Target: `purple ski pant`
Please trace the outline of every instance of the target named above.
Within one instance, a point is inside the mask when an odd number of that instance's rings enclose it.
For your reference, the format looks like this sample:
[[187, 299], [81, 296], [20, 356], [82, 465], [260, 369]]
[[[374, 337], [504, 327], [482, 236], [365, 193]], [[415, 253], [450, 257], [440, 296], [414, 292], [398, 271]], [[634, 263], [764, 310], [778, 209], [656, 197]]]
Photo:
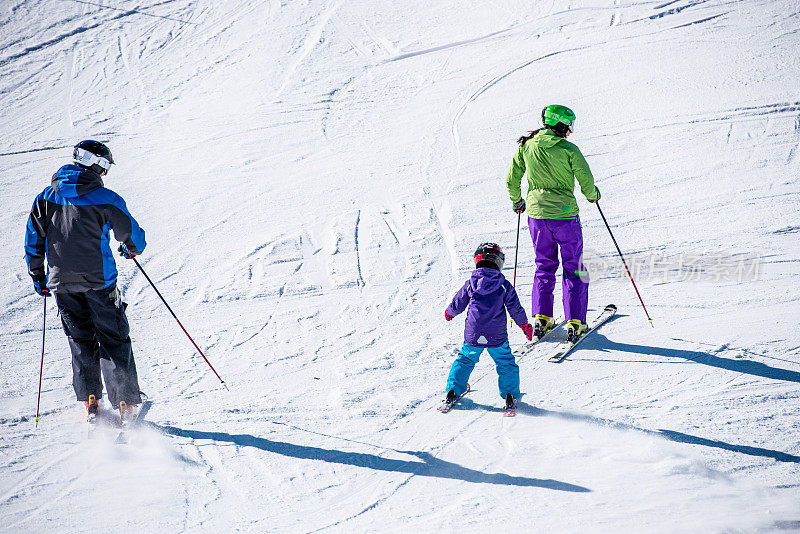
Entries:
[[536, 269], [532, 294], [532, 313], [553, 317], [555, 280], [559, 263], [558, 252], [560, 248], [563, 267], [562, 286], [564, 312], [566, 320], [577, 319], [585, 323], [587, 314], [589, 277], [582, 260], [583, 252], [583, 241], [580, 221], [577, 216], [569, 219], [528, 219], [529, 229], [534, 246]]

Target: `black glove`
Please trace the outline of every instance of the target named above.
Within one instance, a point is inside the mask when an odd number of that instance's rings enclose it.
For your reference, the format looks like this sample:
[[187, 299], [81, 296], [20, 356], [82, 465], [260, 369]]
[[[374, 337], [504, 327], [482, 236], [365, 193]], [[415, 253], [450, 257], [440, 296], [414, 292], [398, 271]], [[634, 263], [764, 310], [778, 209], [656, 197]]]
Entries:
[[593, 200], [589, 200], [590, 203], [595, 203], [601, 198], [601, 194], [600, 193], [599, 188], [596, 187], [597, 198]]
[[35, 292], [41, 296], [47, 297], [51, 295], [51, 291], [47, 285], [48, 279], [47, 275], [46, 275], [33, 278], [33, 281]]
[[134, 254], [130, 252], [129, 251], [124, 243], [123, 243], [119, 245], [118, 251], [121, 257], [128, 259], [133, 259], [136, 254]]
[[524, 198], [521, 198], [521, 199], [513, 204], [513, 208], [514, 212], [520, 214], [526, 211], [526, 204]]

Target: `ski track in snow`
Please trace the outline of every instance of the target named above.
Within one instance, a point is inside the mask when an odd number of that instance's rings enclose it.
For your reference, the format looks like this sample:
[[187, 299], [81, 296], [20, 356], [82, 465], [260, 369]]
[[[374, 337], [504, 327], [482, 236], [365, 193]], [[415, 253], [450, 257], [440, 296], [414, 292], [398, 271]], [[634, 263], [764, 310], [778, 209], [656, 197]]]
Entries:
[[[1, 173], [0, 262], [7, 275], [0, 290], [0, 508], [5, 530], [61, 531], [368, 532], [377, 531], [784, 532], [799, 525], [800, 340], [786, 321], [798, 314], [797, 146], [800, 120], [795, 53], [800, 21], [790, 0], [757, 3], [699, 0], [519, 5], [507, 2], [398, 5], [335, 1], [250, 3], [171, 0], [137, 8], [92, 2], [18, 2], [0, 13]], [[580, 126], [571, 139], [584, 151], [603, 192], [604, 208], [658, 327], [651, 331], [625, 274], [605, 269], [619, 262], [602, 222], [578, 194], [587, 254], [593, 261], [589, 317], [613, 300], [620, 313], [558, 366], [546, 361], [563, 330], [520, 359], [523, 395], [515, 418], [503, 418], [492, 359], [484, 355], [471, 376], [472, 391], [446, 416], [435, 410], [462, 339], [463, 315], [445, 324], [441, 312], [469, 274], [474, 246], [489, 239], [503, 243], [510, 259], [516, 227], [502, 182], [517, 136], [538, 123], [541, 106], [555, 101], [577, 107]], [[32, 200], [83, 136], [108, 141], [118, 162], [106, 179], [149, 233], [142, 264], [231, 389], [223, 389], [144, 279], [129, 262], [118, 262], [141, 384], [156, 401], [128, 447], [115, 445], [112, 424], [88, 441], [70, 385], [69, 349], [50, 301], [40, 424], [32, 426], [41, 339], [41, 298], [32, 295], [21, 253], [22, 228]], [[517, 288], [528, 311], [535, 264], [527, 232], [521, 232]], [[742, 281], [724, 277], [727, 266], [756, 258], [759, 276]], [[722, 276], [692, 279], [695, 267]], [[662, 255], [679, 260], [654, 273]], [[508, 330], [513, 346], [523, 340], [514, 324]], [[129, 509], [146, 510], [131, 522]]]
[[330, 20], [339, 8], [340, 2], [336, 1], [331, 4], [319, 17], [319, 21], [310, 29], [302, 46], [296, 54], [296, 58], [289, 67], [284, 74], [283, 80], [276, 92], [273, 98], [277, 100], [286, 88], [291, 78], [305, 59], [309, 56], [314, 49], [320, 42], [324, 30]]
[[539, 61], [562, 54], [579, 51], [589, 47], [581, 47], [567, 50], [561, 50], [543, 55], [523, 63], [493, 78], [471, 94], [469, 98], [464, 102], [456, 113], [452, 121], [451, 133], [457, 154], [457, 159], [456, 172], [461, 168], [461, 155], [460, 138], [458, 132], [458, 122], [469, 104], [473, 102], [480, 96], [501, 81], [511, 75]]

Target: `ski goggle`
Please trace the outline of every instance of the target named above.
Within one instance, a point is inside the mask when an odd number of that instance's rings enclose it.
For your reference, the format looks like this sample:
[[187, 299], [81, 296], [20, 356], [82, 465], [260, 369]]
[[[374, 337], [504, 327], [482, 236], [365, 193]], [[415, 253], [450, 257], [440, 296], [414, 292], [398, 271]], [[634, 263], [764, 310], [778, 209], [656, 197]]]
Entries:
[[568, 129], [572, 132], [574, 132], [574, 126], [575, 120], [572, 120], [568, 125]]
[[73, 159], [75, 163], [88, 167], [97, 164], [106, 171], [110, 170], [111, 162], [107, 159], [80, 148], [76, 148], [73, 155]]

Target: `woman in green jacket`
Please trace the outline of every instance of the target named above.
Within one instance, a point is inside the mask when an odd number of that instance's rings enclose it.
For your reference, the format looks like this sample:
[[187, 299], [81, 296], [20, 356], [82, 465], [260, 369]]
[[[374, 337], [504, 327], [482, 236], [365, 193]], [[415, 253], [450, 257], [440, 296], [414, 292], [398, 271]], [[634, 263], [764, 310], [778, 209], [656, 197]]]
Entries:
[[[534, 316], [534, 335], [540, 337], [554, 326], [553, 312], [556, 272], [559, 264], [558, 253], [560, 247], [563, 266], [563, 305], [568, 328], [568, 339], [577, 339], [585, 332], [588, 300], [588, 274], [582, 260], [583, 243], [578, 206], [573, 192], [575, 178], [588, 202], [595, 202], [601, 197], [589, 167], [577, 146], [566, 139], [574, 129], [575, 113], [568, 108], [560, 105], [550, 105], [542, 110], [543, 127], [519, 138], [519, 145], [506, 178], [507, 188], [516, 213], [527, 212], [528, 224], [535, 251], [536, 270], [532, 295], [532, 310]], [[527, 199], [523, 199], [521, 192], [522, 175], [527, 175], [528, 185]]]

